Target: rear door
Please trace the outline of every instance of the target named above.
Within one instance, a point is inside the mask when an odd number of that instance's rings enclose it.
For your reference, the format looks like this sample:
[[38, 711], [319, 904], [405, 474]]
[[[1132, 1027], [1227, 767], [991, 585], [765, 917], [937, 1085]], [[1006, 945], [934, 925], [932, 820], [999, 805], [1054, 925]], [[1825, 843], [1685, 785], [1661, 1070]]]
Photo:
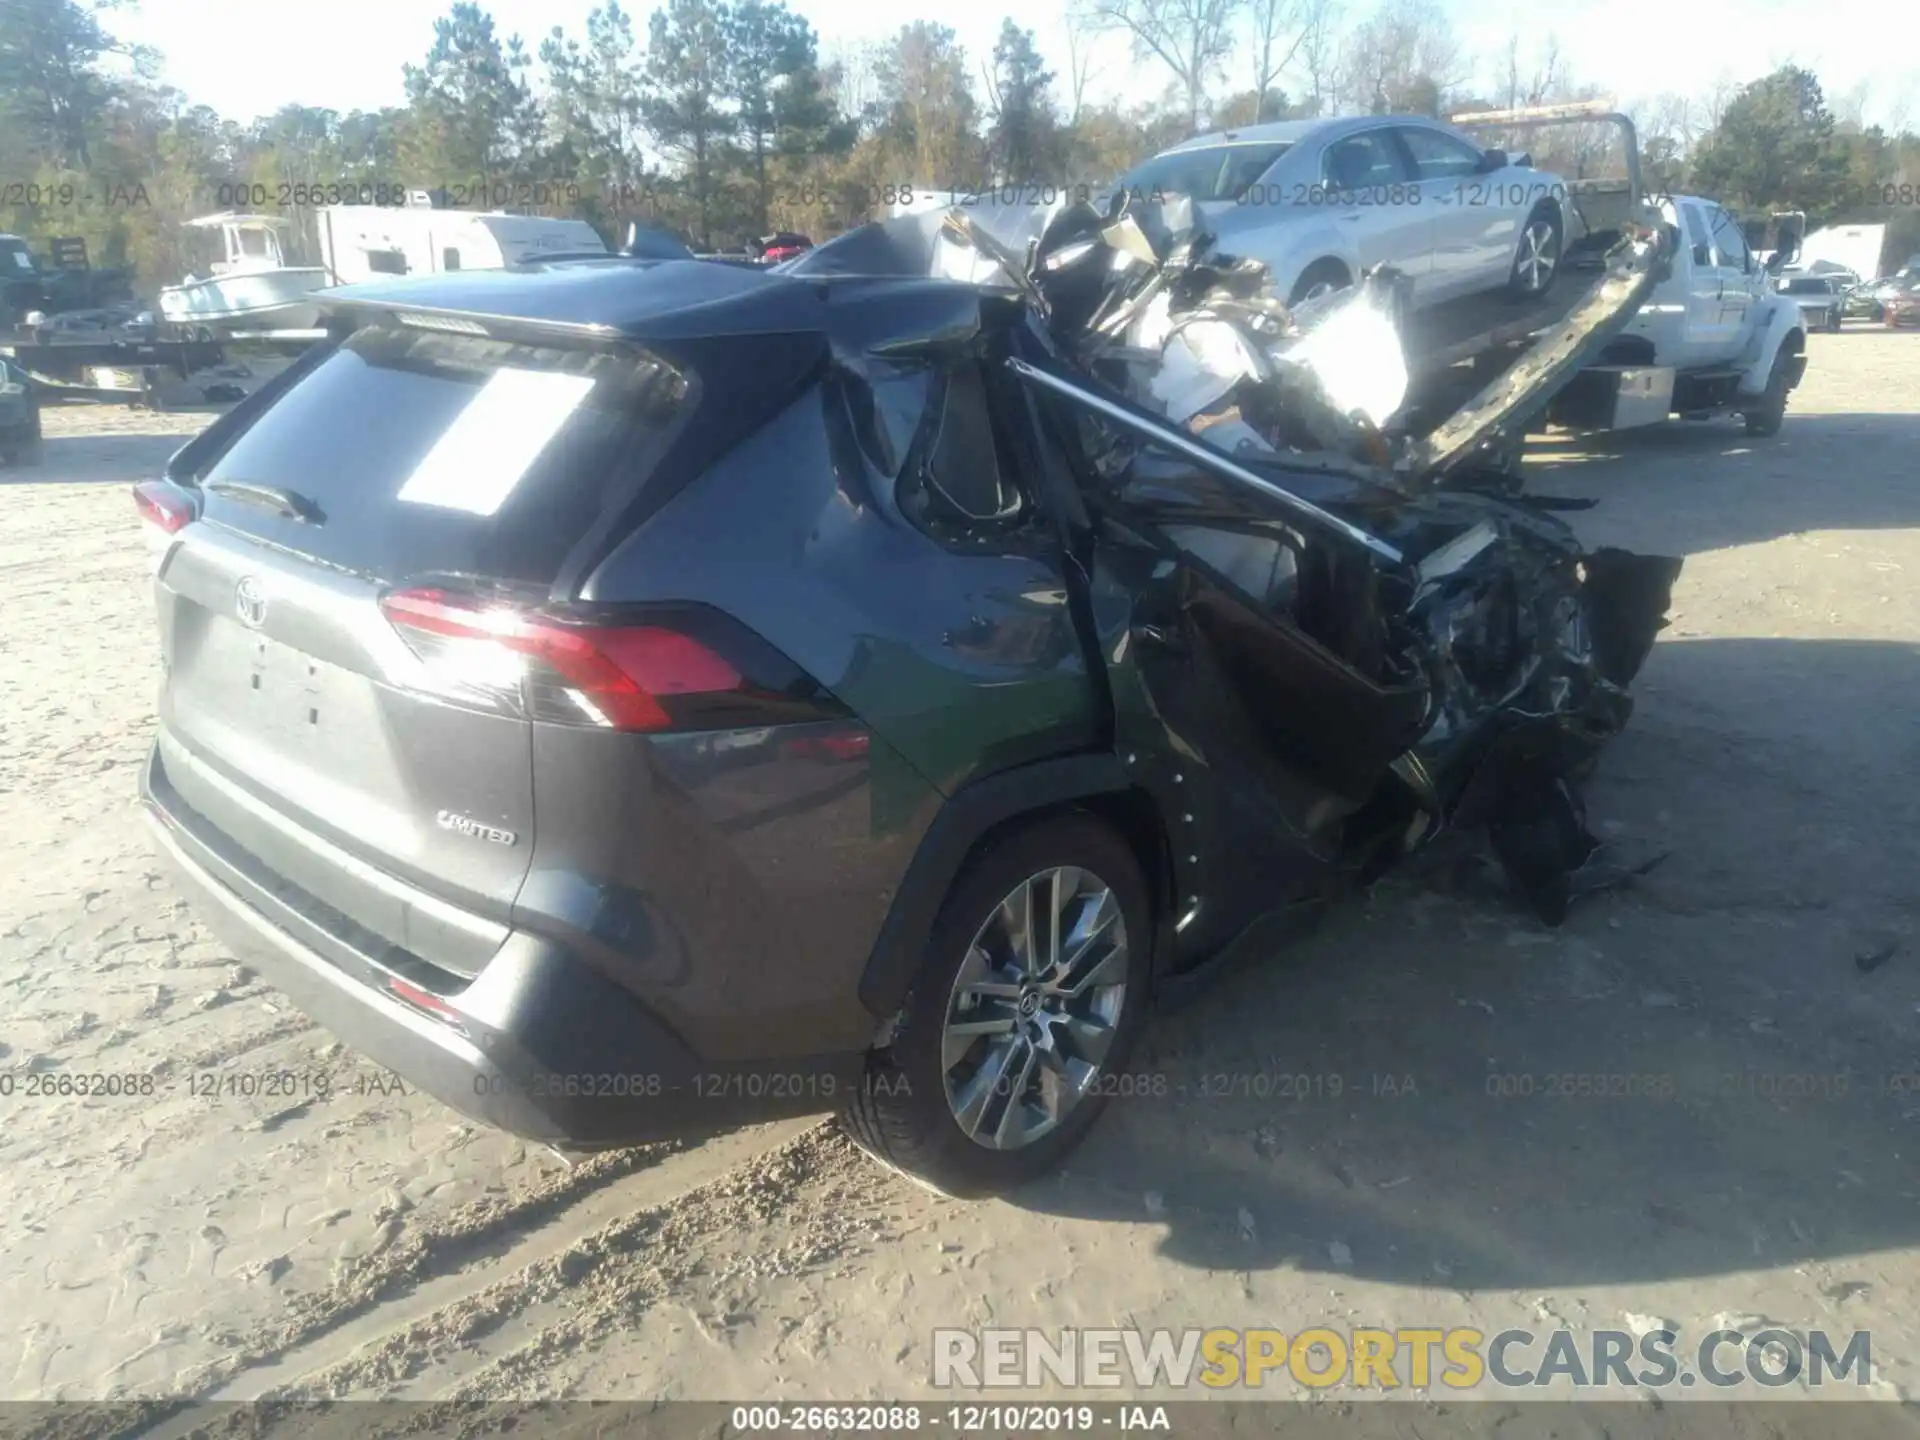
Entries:
[[1175, 433], [1156, 444], [1165, 422], [1119, 423], [1112, 401], [1057, 376], [1045, 397], [1058, 431], [1073, 436], [1073, 460], [1096, 530], [1086, 582], [1115, 707], [1115, 737], [1135, 774], [1180, 816], [1175, 866], [1188, 912], [1180, 924], [1182, 952], [1198, 954], [1270, 912], [1317, 896], [1342, 856], [1352, 823], [1424, 728], [1428, 697], [1423, 679], [1401, 671], [1388, 635], [1385, 597], [1373, 558], [1355, 541], [1294, 522], [1286, 505], [1272, 505], [1194, 456], [1192, 438]]
[[389, 943], [445, 970], [471, 975], [493, 950], [527, 869], [534, 827], [529, 721], [501, 698], [513, 681], [484, 646], [404, 640], [381, 606], [385, 594], [409, 586], [543, 600], [561, 577], [566, 557], [623, 487], [674, 409], [678, 377], [641, 357], [380, 324], [357, 332], [266, 411], [194, 467], [202, 521], [185, 529], [156, 580], [165, 666], [159, 749], [166, 781], [192, 811], [270, 871]]

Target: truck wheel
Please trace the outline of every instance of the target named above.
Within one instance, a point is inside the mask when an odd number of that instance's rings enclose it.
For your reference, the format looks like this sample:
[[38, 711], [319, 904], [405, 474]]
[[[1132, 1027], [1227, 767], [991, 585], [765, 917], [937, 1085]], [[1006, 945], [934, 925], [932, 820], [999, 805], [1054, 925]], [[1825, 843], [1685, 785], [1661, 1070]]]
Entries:
[[1535, 208], [1526, 221], [1508, 283], [1509, 292], [1515, 299], [1530, 300], [1545, 296], [1558, 272], [1562, 246], [1562, 223], [1555, 208], [1544, 204]]
[[1787, 352], [1783, 347], [1776, 355], [1762, 402], [1758, 408], [1743, 413], [1746, 433], [1751, 436], [1762, 437], [1775, 435], [1782, 426], [1788, 398], [1785, 363]]
[[1087, 1134], [1119, 1078], [1147, 1010], [1153, 914], [1148, 890], [1130, 846], [1113, 829], [1088, 817], [1068, 816], [1039, 822], [991, 845], [958, 879], [932, 927], [919, 973], [892, 1039], [871, 1054], [866, 1077], [840, 1118], [851, 1137], [880, 1161], [943, 1193], [963, 1197], [996, 1194], [1048, 1171]]
[[1347, 270], [1340, 262], [1333, 260], [1319, 260], [1310, 265], [1295, 284], [1288, 302], [1290, 306], [1296, 306], [1348, 287], [1352, 282]]

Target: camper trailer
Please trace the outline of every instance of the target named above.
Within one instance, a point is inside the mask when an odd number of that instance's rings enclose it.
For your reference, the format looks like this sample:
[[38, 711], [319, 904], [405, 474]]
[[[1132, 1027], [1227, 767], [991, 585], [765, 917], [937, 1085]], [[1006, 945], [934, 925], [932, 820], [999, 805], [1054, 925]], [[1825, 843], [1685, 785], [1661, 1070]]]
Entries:
[[582, 220], [436, 209], [423, 205], [400, 207], [337, 205], [318, 210], [317, 225], [321, 259], [331, 285], [348, 285], [385, 276], [441, 273], [454, 270], [495, 269], [534, 260], [609, 254], [597, 231]]
[[1851, 224], [1821, 227], [1806, 235], [1794, 268], [1819, 273], [1838, 269], [1849, 272], [1857, 282], [1871, 281], [1880, 277], [1888, 229], [1887, 224]]

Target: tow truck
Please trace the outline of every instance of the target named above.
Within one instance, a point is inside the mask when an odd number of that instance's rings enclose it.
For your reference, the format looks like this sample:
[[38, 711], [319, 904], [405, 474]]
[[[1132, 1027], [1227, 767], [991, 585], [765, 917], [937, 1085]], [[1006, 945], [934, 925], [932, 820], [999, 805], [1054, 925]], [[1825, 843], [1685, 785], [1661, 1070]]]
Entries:
[[[1573, 126], [1571, 161], [1555, 156], [1541, 163], [1567, 178], [1565, 206], [1570, 218], [1560, 281], [1538, 300], [1517, 307], [1504, 296], [1474, 296], [1408, 319], [1405, 332], [1411, 391], [1400, 424], [1417, 434], [1503, 373], [1578, 308], [1604, 279], [1606, 253], [1632, 227], [1670, 226], [1675, 238], [1666, 270], [1636, 314], [1531, 415], [1520, 416], [1489, 444], [1488, 467], [1515, 475], [1526, 436], [1551, 424], [1582, 433], [1655, 425], [1676, 415], [1694, 421], [1725, 414], [1742, 416], [1748, 433], [1764, 437], [1780, 430], [1789, 393], [1804, 377], [1806, 332], [1798, 306], [1776, 292], [1775, 277], [1798, 253], [1791, 230], [1762, 263], [1733, 215], [1710, 198], [1644, 193], [1636, 131], [1630, 117], [1603, 101], [1456, 114], [1450, 122], [1470, 132], [1489, 133], [1511, 153], [1526, 153], [1524, 136]], [[1608, 151], [1624, 160], [1619, 173], [1585, 174]]]

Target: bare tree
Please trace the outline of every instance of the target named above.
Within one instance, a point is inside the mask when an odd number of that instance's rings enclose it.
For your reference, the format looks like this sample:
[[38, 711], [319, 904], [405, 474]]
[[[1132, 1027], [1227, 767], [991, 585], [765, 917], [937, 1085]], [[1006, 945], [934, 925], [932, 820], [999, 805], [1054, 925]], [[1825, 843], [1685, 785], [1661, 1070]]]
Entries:
[[1099, 72], [1092, 59], [1097, 34], [1095, 25], [1086, 14], [1070, 8], [1065, 16], [1065, 25], [1068, 63], [1067, 78], [1068, 115], [1065, 122], [1070, 126], [1078, 124], [1084, 105], [1084, 96], [1089, 85]]
[[1839, 128], [1857, 133], [1866, 128], [1865, 114], [1872, 104], [1874, 85], [1872, 79], [1864, 79], [1844, 92], [1835, 94], [1829, 101], [1829, 107]]
[[1326, 113], [1332, 100], [1339, 40], [1338, 27], [1343, 12], [1339, 0], [1299, 0], [1301, 19], [1300, 39], [1296, 49], [1296, 57], [1306, 82], [1305, 90], [1315, 115]]
[[876, 75], [878, 48], [873, 42], [839, 40], [830, 47], [827, 69], [834, 81], [834, 92], [840, 113], [853, 119], [861, 119], [881, 97]]
[[1557, 35], [1549, 34], [1523, 69], [1521, 57], [1521, 38], [1516, 30], [1509, 37], [1505, 60], [1505, 85], [1508, 108], [1539, 106], [1557, 98], [1567, 81]]
[[1468, 71], [1450, 21], [1432, 0], [1384, 0], [1377, 10], [1356, 27], [1343, 50], [1342, 75], [1345, 103], [1377, 113], [1392, 112], [1439, 113], [1447, 96], [1462, 84]]
[[1882, 108], [1881, 125], [1889, 134], [1904, 135], [1911, 133], [1911, 124], [1916, 88], [1914, 78], [1908, 77], [1901, 81], [1893, 96]]
[[1637, 128], [1642, 137], [1671, 139], [1682, 151], [1690, 147], [1698, 137], [1696, 104], [1686, 96], [1675, 92], [1664, 92], [1650, 100], [1634, 106], [1639, 118]]
[[1237, 0], [1089, 0], [1087, 16], [1099, 28], [1127, 34], [1137, 57], [1156, 57], [1171, 71], [1181, 91], [1186, 118], [1191, 130], [1199, 130], [1208, 81], [1216, 74], [1230, 47], [1230, 31]]
[[1269, 94], [1276, 80], [1298, 55], [1306, 36], [1304, 18], [1305, 0], [1247, 0], [1253, 40], [1255, 113], [1254, 124], [1268, 119]]
[[1699, 113], [1700, 133], [1704, 134], [1717, 129], [1728, 106], [1738, 93], [1739, 87], [1729, 74], [1723, 71], [1701, 99], [1698, 107]]

